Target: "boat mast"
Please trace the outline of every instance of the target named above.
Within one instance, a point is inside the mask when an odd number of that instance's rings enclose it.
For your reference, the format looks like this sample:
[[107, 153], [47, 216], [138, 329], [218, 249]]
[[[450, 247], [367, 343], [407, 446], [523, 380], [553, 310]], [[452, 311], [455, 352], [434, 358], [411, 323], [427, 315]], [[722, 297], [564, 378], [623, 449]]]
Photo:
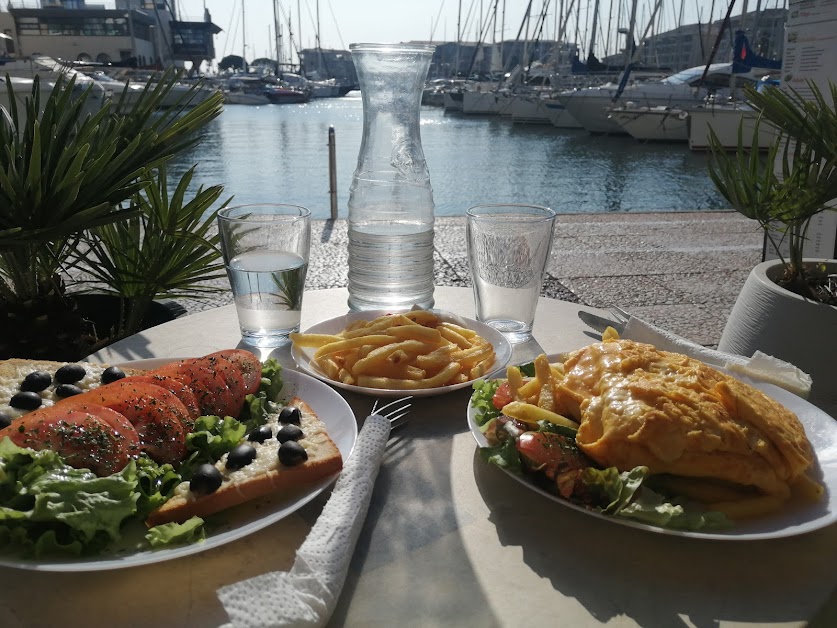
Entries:
[[247, 65], [246, 60], [246, 39], [245, 16], [245, 2], [246, 1], [242, 0], [241, 7], [242, 29], [242, 69], [242, 73], [246, 73], [247, 69], [246, 68]]
[[588, 59], [595, 54], [596, 33], [598, 26], [599, 0], [595, 0], [593, 12], [593, 18], [592, 25], [589, 48], [588, 49]]
[[277, 65], [276, 70], [277, 74], [278, 74], [283, 63], [283, 55], [282, 28], [281, 22], [279, 18], [277, 7], [278, 0], [273, 0], [274, 34], [275, 32], [276, 61]]

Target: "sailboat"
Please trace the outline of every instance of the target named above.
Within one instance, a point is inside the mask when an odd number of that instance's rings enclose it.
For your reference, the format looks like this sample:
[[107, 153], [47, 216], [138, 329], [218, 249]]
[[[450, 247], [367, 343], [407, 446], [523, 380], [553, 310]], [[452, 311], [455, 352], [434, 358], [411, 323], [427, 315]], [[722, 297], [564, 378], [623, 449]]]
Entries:
[[[654, 108], [687, 108], [702, 105], [710, 95], [716, 98], [733, 97], [738, 90], [729, 88], [734, 79], [739, 86], [748, 83], [755, 84], [763, 75], [775, 70], [775, 61], [763, 60], [754, 55], [749, 56], [744, 52], [749, 46], [744, 31], [739, 31], [735, 37], [733, 61], [692, 67], [657, 81], [647, 81], [624, 87], [616, 83], [608, 83], [602, 86], [563, 92], [558, 97], [575, 119], [589, 132], [595, 134], [627, 134], [626, 130], [611, 114], [612, 108], [626, 108], [629, 102], [636, 108], [646, 108], [653, 113]], [[666, 112], [657, 109], [661, 116]]]
[[261, 77], [247, 75], [246, 51], [245, 1], [242, 0], [241, 7], [242, 41], [242, 73], [231, 78], [227, 82], [223, 90], [225, 104], [249, 105], [253, 106], [268, 105], [270, 101], [265, 92], [266, 85]]

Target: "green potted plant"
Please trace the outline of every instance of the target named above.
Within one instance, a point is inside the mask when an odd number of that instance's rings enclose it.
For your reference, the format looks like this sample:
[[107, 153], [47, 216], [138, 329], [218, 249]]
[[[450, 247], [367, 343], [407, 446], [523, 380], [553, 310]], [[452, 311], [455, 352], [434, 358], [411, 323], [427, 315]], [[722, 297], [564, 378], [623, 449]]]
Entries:
[[115, 307], [97, 328], [98, 345], [102, 346], [140, 331], [152, 313], [152, 307], [158, 299], [203, 298], [218, 291], [210, 281], [226, 277], [217, 232], [214, 228], [217, 212], [228, 204], [229, 200], [212, 210], [223, 191], [223, 186], [200, 187], [193, 195], [189, 191], [195, 168], [191, 168], [181, 177], [170, 197], [166, 166], [159, 166], [141, 177], [148, 185], [134, 195], [130, 201], [131, 206], [140, 210], [138, 215], [85, 231], [77, 242], [71, 243], [71, 264], [83, 270], [89, 279], [76, 281], [73, 286], [87, 296], [94, 296], [96, 304], [110, 299]]
[[153, 87], [149, 85], [130, 111], [114, 111], [114, 103], [106, 102], [94, 115], [81, 116], [88, 93], [73, 94], [73, 81], [58, 80], [46, 103], [41, 103], [37, 78], [23, 112], [19, 111], [12, 96], [9, 113], [0, 120], [0, 277], [0, 318], [3, 322], [0, 338], [0, 357], [22, 357], [77, 361], [102, 341], [91, 331], [67, 285], [73, 269], [83, 262], [95, 267], [91, 252], [105, 226], [129, 219], [142, 221], [144, 192], [155, 185], [154, 170], [201, 139], [196, 132], [222, 112], [222, 97], [218, 93], [189, 110], [160, 110], [160, 105], [177, 82], [179, 74], [171, 69]]
[[[743, 126], [739, 127], [738, 148], [732, 152], [726, 152], [712, 132], [710, 139], [711, 157], [709, 171], [713, 182], [732, 207], [759, 224], [778, 259], [761, 263], [752, 270], [731, 312], [718, 349], [748, 356], [757, 350], [794, 363], [813, 377], [811, 400], [828, 409], [837, 409], [837, 382], [831, 361], [837, 349], [837, 261], [830, 259], [808, 259], [803, 256], [812, 218], [825, 211], [834, 211], [837, 198], [837, 85], [829, 83], [828, 97], [813, 83], [809, 83], [811, 99], [790, 88], [768, 87], [760, 92], [748, 87], [746, 95], [759, 117], [752, 139], [744, 137]], [[776, 139], [765, 155], [757, 150], [758, 126], [767, 122], [776, 129]]]

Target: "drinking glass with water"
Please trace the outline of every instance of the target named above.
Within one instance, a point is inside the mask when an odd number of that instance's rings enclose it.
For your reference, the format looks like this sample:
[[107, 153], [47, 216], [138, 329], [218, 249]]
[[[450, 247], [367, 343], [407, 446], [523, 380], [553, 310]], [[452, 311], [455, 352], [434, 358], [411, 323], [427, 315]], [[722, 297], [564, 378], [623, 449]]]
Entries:
[[549, 208], [530, 205], [495, 205], [477, 205], [467, 210], [467, 235], [469, 262], [474, 290], [476, 315], [478, 320], [486, 323], [498, 330], [513, 344], [530, 340], [538, 300], [553, 239], [555, 212]]
[[288, 343], [288, 334], [299, 330], [304, 287], [310, 251], [310, 211], [303, 207], [281, 204], [251, 204], [227, 208], [218, 213], [218, 222], [222, 251], [233, 294], [242, 335], [246, 343], [262, 347], [273, 347]]

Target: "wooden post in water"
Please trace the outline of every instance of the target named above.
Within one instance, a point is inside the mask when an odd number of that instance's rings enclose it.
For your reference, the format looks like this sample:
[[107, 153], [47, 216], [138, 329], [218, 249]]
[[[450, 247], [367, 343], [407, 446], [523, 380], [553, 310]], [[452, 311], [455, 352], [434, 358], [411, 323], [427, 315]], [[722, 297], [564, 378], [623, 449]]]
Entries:
[[334, 127], [330, 125], [328, 133], [329, 176], [329, 189], [330, 203], [331, 219], [336, 221], [338, 212], [337, 205], [336, 162], [336, 156], [335, 133]]

